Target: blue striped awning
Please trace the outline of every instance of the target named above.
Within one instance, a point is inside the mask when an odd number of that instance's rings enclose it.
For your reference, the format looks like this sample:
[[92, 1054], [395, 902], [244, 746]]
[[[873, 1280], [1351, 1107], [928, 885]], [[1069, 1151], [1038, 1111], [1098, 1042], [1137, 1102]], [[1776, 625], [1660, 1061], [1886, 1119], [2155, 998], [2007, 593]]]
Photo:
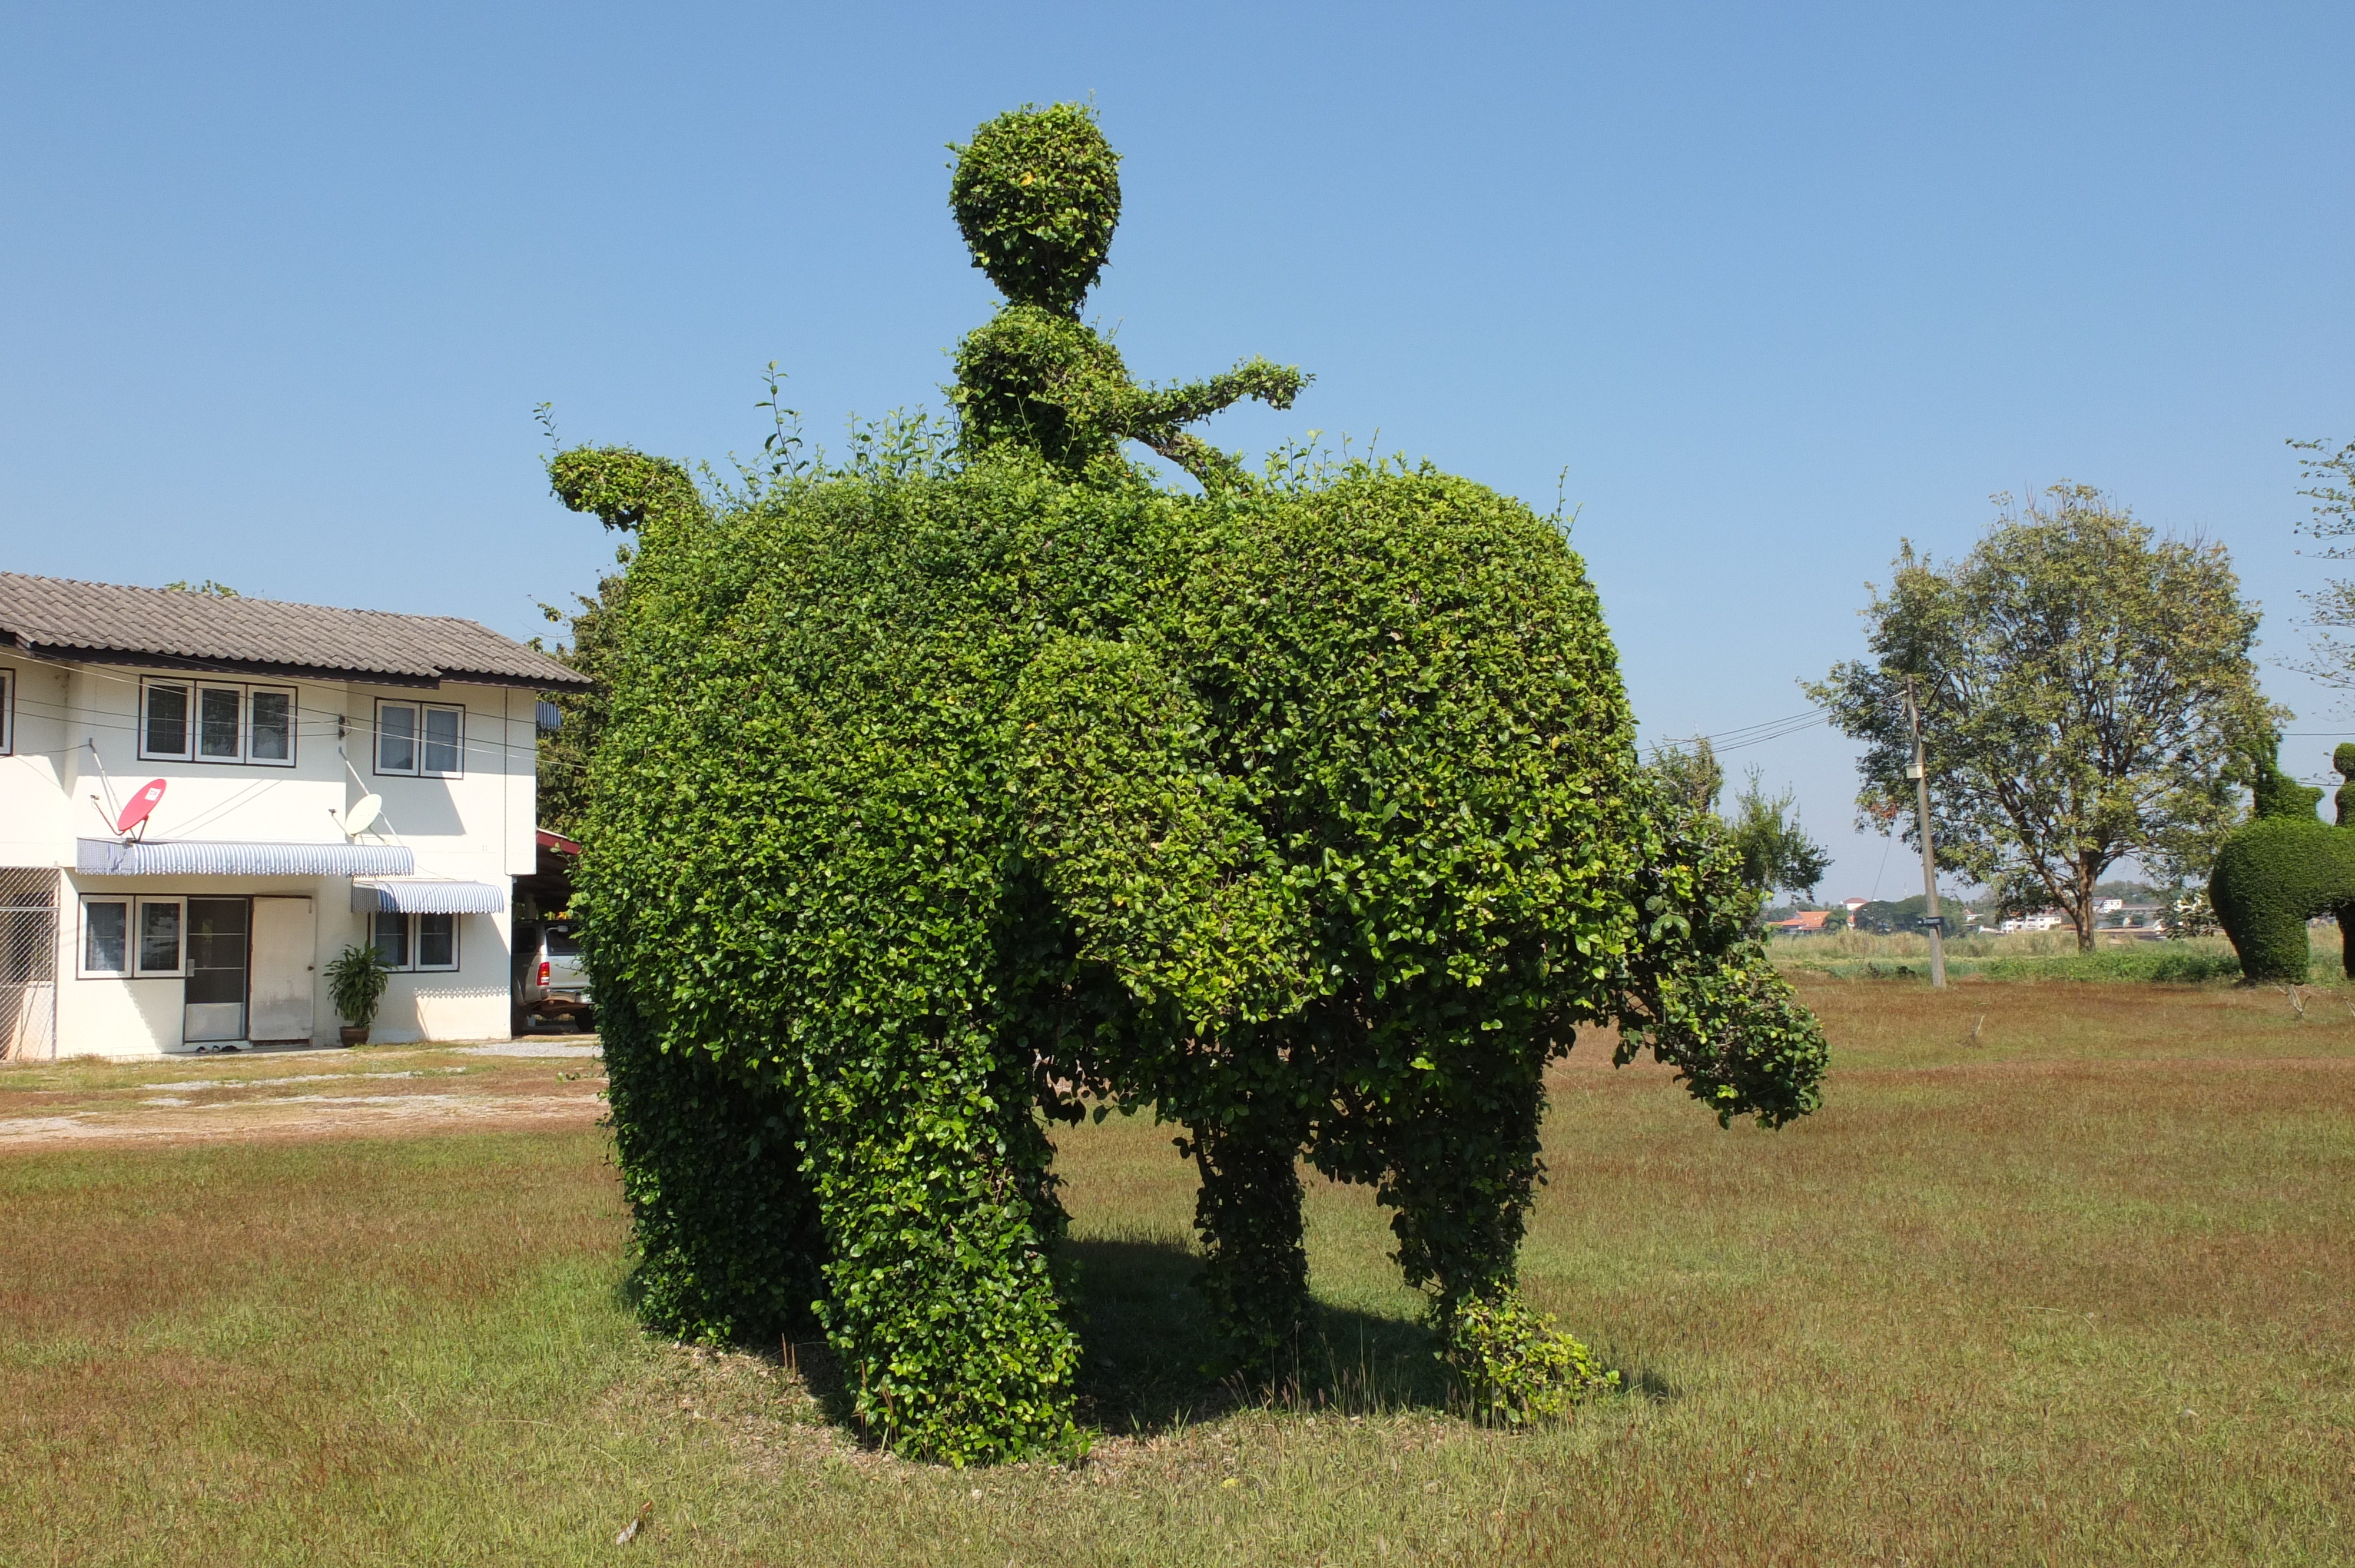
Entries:
[[361, 915], [386, 912], [430, 914], [496, 913], [506, 908], [506, 890], [499, 885], [427, 876], [355, 878], [351, 908]]
[[83, 874], [123, 875], [402, 875], [414, 870], [414, 853], [407, 847], [375, 844], [179, 841], [121, 842], [111, 839], [78, 839], [76, 870]]

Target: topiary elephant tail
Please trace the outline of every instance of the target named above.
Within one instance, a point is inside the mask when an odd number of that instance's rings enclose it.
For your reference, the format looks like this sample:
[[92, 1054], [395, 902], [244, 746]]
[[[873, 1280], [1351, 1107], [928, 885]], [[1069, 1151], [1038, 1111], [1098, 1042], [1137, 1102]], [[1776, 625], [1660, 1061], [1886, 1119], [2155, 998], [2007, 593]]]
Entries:
[[672, 460], [644, 454], [627, 447], [582, 448], [559, 452], [548, 463], [552, 490], [570, 510], [596, 514], [608, 528], [637, 532], [644, 538], [670, 530], [690, 527], [708, 519], [709, 511], [687, 468]]

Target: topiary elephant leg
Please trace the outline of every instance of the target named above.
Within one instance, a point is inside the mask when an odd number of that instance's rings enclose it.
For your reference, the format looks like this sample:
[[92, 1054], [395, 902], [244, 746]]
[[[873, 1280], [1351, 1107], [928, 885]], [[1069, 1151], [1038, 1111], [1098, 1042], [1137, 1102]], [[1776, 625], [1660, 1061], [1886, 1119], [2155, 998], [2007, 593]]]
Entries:
[[2331, 912], [2341, 932], [2342, 941], [2342, 966], [2345, 976], [2355, 980], [2355, 904], [2339, 905]]
[[1404, 1118], [1385, 1139], [1392, 1162], [1380, 1187], [1380, 1201], [1392, 1210], [1399, 1260], [1410, 1284], [1431, 1292], [1430, 1322], [1441, 1340], [1440, 1354], [1465, 1380], [1476, 1407], [1489, 1418], [1518, 1422], [1559, 1412], [1583, 1392], [1610, 1383], [1583, 1347], [1520, 1299], [1517, 1286], [1518, 1251], [1538, 1174], [1538, 1125], [1543, 1107], [1535, 1079], [1524, 1085], [1493, 1084], [1476, 1116]]
[[1000, 1061], [987, 1025], [975, 1020], [943, 1029], [930, 1020], [877, 1033], [859, 1063], [837, 1062], [814, 1084], [814, 1181], [833, 1254], [822, 1311], [860, 1423], [900, 1455], [961, 1465], [1071, 1455], [1079, 1443], [1072, 1410], [1079, 1343], [1065, 1316], [1050, 1263], [1063, 1224], [1048, 1169], [1051, 1150], [1031, 1110], [1026, 1064]]
[[1201, 1287], [1220, 1328], [1236, 1345], [1238, 1370], [1255, 1382], [1266, 1384], [1295, 1371], [1300, 1333], [1310, 1309], [1302, 1219], [1302, 1189], [1295, 1166], [1300, 1138], [1295, 1128], [1246, 1120], [1189, 1128], [1179, 1147], [1192, 1155], [1201, 1177], [1195, 1222], [1207, 1253]]
[[619, 987], [601, 990], [601, 1031], [620, 1170], [640, 1255], [632, 1281], [641, 1316], [652, 1328], [685, 1340], [714, 1343], [804, 1330], [812, 1325], [811, 1305], [821, 1296], [825, 1245], [813, 1194], [800, 1171], [798, 1108], [784, 1092], [749, 1084], [702, 1057], [666, 1054], [656, 1048]]

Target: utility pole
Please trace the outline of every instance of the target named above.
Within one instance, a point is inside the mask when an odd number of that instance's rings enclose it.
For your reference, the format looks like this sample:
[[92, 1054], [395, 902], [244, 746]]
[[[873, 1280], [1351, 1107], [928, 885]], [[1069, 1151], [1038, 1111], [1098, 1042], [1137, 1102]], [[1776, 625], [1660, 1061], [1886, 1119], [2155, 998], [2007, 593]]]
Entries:
[[1917, 786], [1917, 823], [1921, 850], [1926, 911], [1925, 927], [1930, 946], [1932, 984], [1934, 989], [1945, 989], [1946, 982], [1943, 945], [1943, 921], [1936, 879], [1924, 757], [1913, 676], [1906, 677], [1905, 698], [1913, 745], [1912, 762], [1906, 772]]

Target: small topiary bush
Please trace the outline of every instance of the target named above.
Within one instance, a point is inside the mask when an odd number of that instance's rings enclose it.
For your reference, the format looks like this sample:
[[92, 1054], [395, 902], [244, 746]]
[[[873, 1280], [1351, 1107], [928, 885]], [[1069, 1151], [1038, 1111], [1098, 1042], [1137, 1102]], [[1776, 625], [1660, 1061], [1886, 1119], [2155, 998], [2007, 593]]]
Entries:
[[[1447, 1355], [1499, 1415], [1543, 1415], [1595, 1383], [1585, 1352], [1518, 1303], [1514, 1261], [1538, 1181], [1543, 1071], [1586, 1024], [1617, 1024], [1621, 1061], [1648, 1048], [1720, 1117], [1780, 1125], [1816, 1105], [1824, 1043], [1745, 931], [1755, 906], [1716, 821], [1655, 797], [1594, 592], [1560, 529], [1515, 501], [1426, 467], [1278, 461], [1256, 478], [1180, 428], [1247, 393], [1287, 400], [1302, 378], [1260, 363], [1169, 394], [1137, 388], [1075, 312], [1107, 248], [1119, 197], [1112, 156], [1086, 111], [1064, 105], [992, 121], [959, 162], [958, 220], [1009, 304], [961, 351], [954, 450], [904, 429], [854, 460], [709, 502], [675, 465], [623, 449], [562, 453], [552, 475], [567, 503], [637, 533], [576, 899], [610, 1042], [615, 1128], [639, 1242], [638, 1291], [648, 1320], [673, 1332], [725, 1338], [813, 1315], [841, 1353], [856, 1419], [900, 1452], [961, 1464], [1076, 1452], [1076, 1337], [1063, 1308], [1050, 1128], [1092, 1097], [1167, 1119], [1199, 1174], [1205, 1291], [1244, 1376], [1275, 1377], [1310, 1315], [1296, 1160], [1376, 1188]], [[1189, 470], [1201, 493], [1174, 490], [1123, 455], [1132, 439]]]
[[1448, 1326], [1448, 1355], [1464, 1377], [1476, 1415], [1493, 1424], [1518, 1425], [1563, 1414], [1576, 1399], [1619, 1386], [1619, 1373], [1603, 1370], [1585, 1347], [1558, 1329], [1550, 1316], [1535, 1312], [1509, 1290], [1489, 1299], [1465, 1303]]

